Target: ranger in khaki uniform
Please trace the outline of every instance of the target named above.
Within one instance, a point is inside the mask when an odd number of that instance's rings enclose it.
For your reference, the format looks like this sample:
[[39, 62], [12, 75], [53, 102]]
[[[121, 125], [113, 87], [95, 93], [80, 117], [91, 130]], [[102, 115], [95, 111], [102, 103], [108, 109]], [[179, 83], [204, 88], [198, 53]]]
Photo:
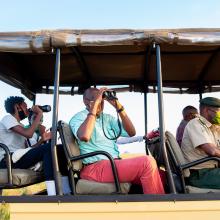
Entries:
[[[189, 122], [186, 127], [184, 132], [181, 146], [185, 157], [188, 162], [191, 162], [205, 157], [210, 156], [220, 157], [220, 99], [215, 98], [211, 97], [208, 97], [200, 100], [200, 116], [197, 117]], [[220, 168], [218, 168], [218, 163], [215, 161], [208, 161], [208, 162], [200, 164], [196, 166], [191, 169], [189, 180], [189, 184], [195, 186], [202, 188], [207, 188], [220, 189]]]

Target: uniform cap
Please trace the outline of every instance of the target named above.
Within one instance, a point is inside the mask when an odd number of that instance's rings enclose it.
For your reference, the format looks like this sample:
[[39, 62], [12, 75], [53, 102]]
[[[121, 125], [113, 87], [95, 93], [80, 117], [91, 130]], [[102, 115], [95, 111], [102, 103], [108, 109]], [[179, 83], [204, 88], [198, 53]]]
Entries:
[[220, 99], [212, 97], [208, 97], [204, 98], [200, 100], [200, 104], [208, 106], [220, 108]]

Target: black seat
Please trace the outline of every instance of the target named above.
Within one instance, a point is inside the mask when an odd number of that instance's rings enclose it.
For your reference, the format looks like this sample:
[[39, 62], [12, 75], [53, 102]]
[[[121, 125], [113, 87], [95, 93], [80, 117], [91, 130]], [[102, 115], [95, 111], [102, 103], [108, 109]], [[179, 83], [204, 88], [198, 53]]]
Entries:
[[[216, 189], [210, 189], [200, 188], [192, 186], [186, 184], [185, 180], [189, 177], [190, 173], [190, 168], [192, 168], [197, 165], [211, 160], [220, 161], [220, 158], [214, 157], [207, 157], [191, 162], [190, 163], [186, 161], [183, 155], [183, 153], [180, 147], [172, 133], [166, 130], [165, 135], [165, 142], [167, 150], [168, 158], [173, 176], [177, 192], [182, 193], [201, 193], [216, 192], [220, 192], [220, 190]], [[155, 138], [155, 141], [151, 140], [150, 144], [148, 144], [149, 151], [155, 156], [156, 160], [157, 161], [159, 166], [165, 166], [162, 155], [162, 151], [160, 148], [159, 138]]]
[[[76, 139], [72, 133], [69, 125], [62, 121], [58, 121], [58, 129], [67, 159], [70, 175], [72, 190], [73, 194], [108, 194], [117, 192], [118, 193], [128, 193], [131, 183], [120, 183], [119, 185], [118, 179], [117, 172], [114, 161], [110, 154], [104, 151], [99, 151], [88, 153], [89, 154], [80, 155], [79, 147]], [[80, 179], [80, 170], [83, 168], [82, 159], [94, 156], [99, 154], [104, 155], [110, 160], [115, 181], [115, 183], [102, 183], [93, 181], [89, 181], [84, 179]]]
[[0, 144], [0, 148], [4, 150], [6, 155], [6, 160], [7, 168], [5, 169], [0, 169], [0, 189], [11, 189], [18, 188], [31, 185], [44, 181], [44, 176], [42, 172], [38, 172], [28, 169], [12, 169], [11, 166], [11, 159], [10, 152], [7, 146], [1, 143]]

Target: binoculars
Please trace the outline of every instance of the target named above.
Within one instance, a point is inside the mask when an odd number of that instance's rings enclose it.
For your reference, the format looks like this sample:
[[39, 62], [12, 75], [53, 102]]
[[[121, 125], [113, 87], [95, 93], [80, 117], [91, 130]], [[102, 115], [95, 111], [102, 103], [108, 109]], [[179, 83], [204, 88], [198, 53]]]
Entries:
[[[30, 109], [28, 109], [29, 113], [28, 119], [30, 124], [32, 124], [33, 120], [34, 120], [35, 116], [34, 112]], [[49, 105], [44, 105], [42, 106], [38, 105], [39, 108], [44, 112], [50, 112], [51, 110], [51, 106]]]
[[116, 94], [117, 93], [113, 90], [107, 90], [103, 92], [103, 94], [102, 98], [104, 98], [110, 100], [116, 100], [117, 99]]

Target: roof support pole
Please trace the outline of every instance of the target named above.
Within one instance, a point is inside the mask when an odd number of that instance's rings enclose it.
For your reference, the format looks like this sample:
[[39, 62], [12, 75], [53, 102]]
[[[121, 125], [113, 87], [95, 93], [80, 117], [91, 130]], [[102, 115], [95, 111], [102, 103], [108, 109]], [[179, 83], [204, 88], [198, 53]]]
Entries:
[[[145, 134], [147, 134], [148, 130], [148, 121], [147, 106], [147, 93], [145, 90], [144, 95], [144, 114], [145, 128]], [[148, 146], [147, 148], [147, 143], [145, 140], [145, 146], [146, 154], [149, 155]]]
[[36, 95], [34, 95], [33, 101], [33, 105], [37, 104], [36, 103]]
[[163, 151], [163, 155], [165, 162], [166, 167], [168, 176], [168, 180], [170, 188], [171, 193], [176, 193], [176, 190], [172, 174], [170, 167], [169, 161], [168, 160], [167, 151], [165, 143], [165, 131], [164, 114], [163, 95], [162, 80], [161, 61], [160, 47], [159, 45], [154, 43], [154, 48], [156, 48], [156, 70], [157, 78], [158, 96], [158, 103], [159, 121], [159, 129], [161, 142], [160, 140], [160, 146]]
[[54, 84], [54, 88], [53, 107], [52, 126], [52, 132], [51, 149], [53, 165], [55, 182], [57, 195], [63, 195], [62, 188], [61, 176], [58, 165], [57, 150], [56, 141], [57, 143], [57, 127], [58, 111], [59, 97], [59, 93], [60, 73], [60, 60], [61, 52], [59, 48], [57, 49], [56, 50], [56, 58], [55, 69]]
[[200, 92], [199, 94], [199, 98], [201, 101], [202, 97], [202, 92]]
[[[144, 91], [144, 114], [145, 130], [145, 134], [147, 134], [148, 130], [148, 117], [147, 104], [148, 87], [147, 83], [151, 65], [152, 47], [150, 46], [149, 45], [146, 49], [146, 55], [144, 69], [144, 86], [143, 84]], [[147, 155], [149, 155], [149, 151], [147, 141], [145, 141], [145, 150]]]

